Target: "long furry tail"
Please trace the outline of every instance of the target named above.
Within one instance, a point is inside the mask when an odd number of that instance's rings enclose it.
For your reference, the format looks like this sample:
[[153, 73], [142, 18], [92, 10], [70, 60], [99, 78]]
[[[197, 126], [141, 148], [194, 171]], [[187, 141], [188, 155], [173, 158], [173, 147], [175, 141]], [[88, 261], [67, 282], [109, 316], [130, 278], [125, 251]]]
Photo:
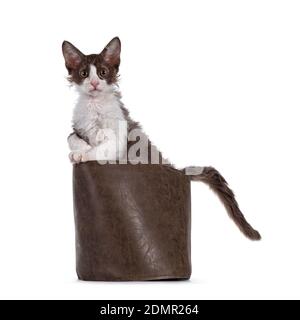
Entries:
[[190, 176], [191, 181], [200, 181], [206, 183], [218, 196], [225, 207], [227, 211], [229, 216], [235, 223], [239, 228], [243, 234], [247, 237], [252, 240], [260, 240], [261, 238], [259, 232], [254, 229], [246, 220], [240, 209], [236, 200], [233, 191], [229, 187], [226, 181], [218, 171], [212, 167], [189, 167], [185, 169], [185, 173]]

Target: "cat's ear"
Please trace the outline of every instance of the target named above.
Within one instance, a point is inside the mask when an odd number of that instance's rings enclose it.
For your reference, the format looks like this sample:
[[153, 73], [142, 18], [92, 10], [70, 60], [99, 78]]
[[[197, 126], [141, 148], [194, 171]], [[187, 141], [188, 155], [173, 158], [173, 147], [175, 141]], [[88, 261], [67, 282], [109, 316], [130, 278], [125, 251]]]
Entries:
[[65, 60], [66, 66], [68, 70], [72, 69], [76, 69], [82, 61], [84, 57], [84, 54], [79, 51], [76, 47], [69, 42], [68, 41], [64, 41], [62, 45], [62, 49]]
[[117, 68], [118, 68], [120, 63], [121, 43], [120, 39], [117, 37], [115, 37], [109, 42], [100, 54], [104, 59], [104, 61], [113, 66]]

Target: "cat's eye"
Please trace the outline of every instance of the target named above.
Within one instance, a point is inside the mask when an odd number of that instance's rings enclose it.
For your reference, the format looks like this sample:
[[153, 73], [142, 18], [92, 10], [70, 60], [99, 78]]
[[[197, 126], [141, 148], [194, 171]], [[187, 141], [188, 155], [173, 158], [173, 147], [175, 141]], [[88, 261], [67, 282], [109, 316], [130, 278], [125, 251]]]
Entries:
[[86, 78], [88, 76], [88, 72], [86, 70], [82, 70], [80, 71], [80, 75], [82, 78]]
[[99, 72], [99, 76], [102, 77], [103, 77], [107, 76], [108, 72], [108, 69], [103, 67], [102, 67]]

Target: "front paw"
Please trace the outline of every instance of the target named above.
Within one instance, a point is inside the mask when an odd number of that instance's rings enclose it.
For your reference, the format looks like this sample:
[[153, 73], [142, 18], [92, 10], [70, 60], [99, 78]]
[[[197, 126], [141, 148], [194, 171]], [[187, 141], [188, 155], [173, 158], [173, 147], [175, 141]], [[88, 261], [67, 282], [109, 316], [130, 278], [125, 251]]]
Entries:
[[85, 158], [85, 156], [84, 152], [78, 151], [73, 151], [69, 153], [69, 158], [71, 162], [71, 163], [76, 164], [82, 162], [84, 162]]
[[96, 145], [97, 145], [104, 141], [106, 138], [105, 130], [103, 129], [99, 129], [96, 136]]

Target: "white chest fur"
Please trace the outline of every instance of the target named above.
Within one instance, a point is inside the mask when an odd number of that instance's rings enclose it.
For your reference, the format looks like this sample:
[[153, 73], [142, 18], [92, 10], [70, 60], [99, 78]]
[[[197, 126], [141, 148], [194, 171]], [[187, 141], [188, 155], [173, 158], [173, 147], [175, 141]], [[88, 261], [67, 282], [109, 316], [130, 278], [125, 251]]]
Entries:
[[115, 131], [117, 130], [120, 121], [125, 121], [125, 119], [121, 108], [121, 104], [119, 99], [114, 93], [110, 92], [95, 98], [91, 97], [80, 97], [75, 107], [73, 117], [73, 125], [74, 129], [87, 139], [90, 145], [94, 146], [98, 144], [97, 135], [100, 129], [109, 129]]

